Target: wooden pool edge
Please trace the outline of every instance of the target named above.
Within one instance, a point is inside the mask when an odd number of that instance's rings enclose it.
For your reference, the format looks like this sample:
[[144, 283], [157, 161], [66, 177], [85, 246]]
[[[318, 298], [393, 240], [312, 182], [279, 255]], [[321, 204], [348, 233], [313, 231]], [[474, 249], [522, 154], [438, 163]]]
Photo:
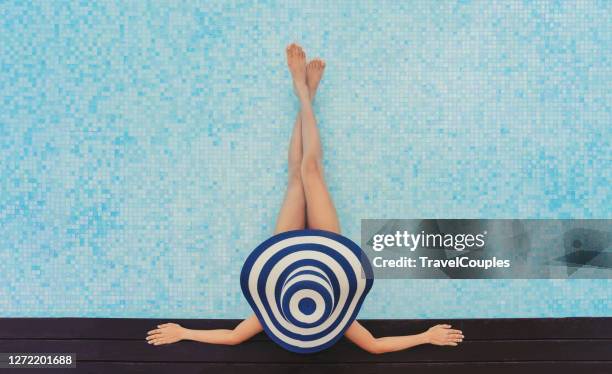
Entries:
[[[590, 373], [612, 373], [612, 317], [522, 318], [453, 319], [359, 320], [377, 336], [419, 333], [437, 323], [448, 323], [464, 331], [465, 341], [458, 347], [419, 346], [405, 351], [379, 355], [373, 355], [362, 351], [344, 339], [328, 350], [314, 354], [302, 355], [285, 351], [276, 345], [264, 334], [259, 334], [250, 341], [237, 346], [219, 346], [186, 341], [164, 346], [151, 346], [145, 342], [146, 331], [161, 323], [175, 322], [187, 327], [197, 329], [230, 328], [236, 325], [240, 320], [226, 319], [203, 319], [81, 318], [66, 317], [62, 318], [0, 318], [0, 352], [10, 353], [63, 352], [76, 354], [77, 364], [75, 369], [38, 369], [31, 372], [50, 370], [54, 372], [89, 373], [250, 373], [260, 370], [266, 373], [299, 373], [303, 372], [342, 373], [448, 373], [531, 373], [575, 373], [580, 370], [586, 370]], [[30, 372], [26, 369], [14, 369], [18, 373]]]

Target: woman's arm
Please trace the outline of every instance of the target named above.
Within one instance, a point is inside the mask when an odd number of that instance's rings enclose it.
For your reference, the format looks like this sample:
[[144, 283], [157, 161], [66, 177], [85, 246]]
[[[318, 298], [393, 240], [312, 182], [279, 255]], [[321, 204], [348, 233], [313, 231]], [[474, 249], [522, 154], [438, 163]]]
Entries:
[[228, 345], [235, 345], [245, 341], [263, 330], [263, 329], [256, 316], [254, 315], [240, 323], [237, 327], [232, 330], [227, 329], [205, 330], [196, 330], [188, 329], [174, 323], [170, 323], [158, 325], [158, 329], [150, 330], [146, 339], [149, 344], [158, 345], [169, 344], [184, 340], [191, 340], [206, 343]]
[[356, 321], [347, 330], [345, 334], [346, 337], [361, 348], [373, 354], [378, 354], [397, 351], [406, 349], [423, 344], [446, 345], [455, 346], [462, 341], [464, 336], [460, 330], [450, 329], [451, 326], [445, 324], [433, 326], [425, 332], [414, 335], [396, 336], [376, 338], [366, 329]]

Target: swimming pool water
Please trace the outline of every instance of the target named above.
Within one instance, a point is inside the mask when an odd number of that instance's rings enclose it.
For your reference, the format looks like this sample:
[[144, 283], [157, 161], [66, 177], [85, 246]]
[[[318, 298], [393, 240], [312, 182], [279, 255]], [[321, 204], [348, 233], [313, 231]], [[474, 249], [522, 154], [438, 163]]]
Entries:
[[[239, 287], [240, 266], [252, 248], [271, 234], [285, 188], [287, 145], [297, 108], [284, 59], [284, 47], [293, 40], [303, 44], [309, 57], [321, 56], [328, 64], [315, 104], [325, 152], [326, 177], [346, 236], [358, 242], [361, 218], [612, 218], [611, 169], [611, 7], [608, 1], [381, 1], [226, 2], [117, 1], [81, 2], [0, 1], [0, 316], [82, 316], [192, 318], [239, 318], [251, 313]], [[398, 318], [609, 316], [612, 309], [612, 288], [609, 280], [377, 280], [359, 317]]]

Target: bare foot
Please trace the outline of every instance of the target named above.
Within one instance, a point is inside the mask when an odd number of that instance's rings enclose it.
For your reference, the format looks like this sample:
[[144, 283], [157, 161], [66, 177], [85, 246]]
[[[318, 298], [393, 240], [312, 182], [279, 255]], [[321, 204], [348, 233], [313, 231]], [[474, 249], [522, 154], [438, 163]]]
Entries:
[[311, 99], [313, 99], [315, 95], [318, 86], [323, 74], [325, 66], [325, 62], [322, 60], [317, 58], [312, 60], [306, 65], [306, 69], [307, 83]]
[[[286, 48], [287, 60], [288, 66], [292, 76], [295, 92], [298, 97], [302, 97], [302, 95], [309, 95], [308, 88], [306, 81], [306, 57], [304, 51], [299, 45], [292, 43]], [[309, 99], [309, 96], [305, 97]]]

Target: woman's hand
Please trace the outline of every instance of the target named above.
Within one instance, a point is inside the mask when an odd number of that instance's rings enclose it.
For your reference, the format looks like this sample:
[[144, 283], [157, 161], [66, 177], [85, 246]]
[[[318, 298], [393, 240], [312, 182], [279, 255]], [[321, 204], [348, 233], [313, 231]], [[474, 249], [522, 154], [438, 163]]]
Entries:
[[148, 330], [148, 335], [146, 338], [149, 344], [158, 345], [168, 344], [175, 343], [184, 339], [185, 335], [186, 329], [175, 323], [167, 323], [156, 326], [159, 328], [149, 331]]
[[463, 341], [464, 336], [460, 330], [451, 329], [451, 325], [445, 324], [440, 324], [434, 326], [430, 328], [424, 333], [427, 341], [427, 343], [440, 346], [448, 345], [452, 346], [456, 346]]

